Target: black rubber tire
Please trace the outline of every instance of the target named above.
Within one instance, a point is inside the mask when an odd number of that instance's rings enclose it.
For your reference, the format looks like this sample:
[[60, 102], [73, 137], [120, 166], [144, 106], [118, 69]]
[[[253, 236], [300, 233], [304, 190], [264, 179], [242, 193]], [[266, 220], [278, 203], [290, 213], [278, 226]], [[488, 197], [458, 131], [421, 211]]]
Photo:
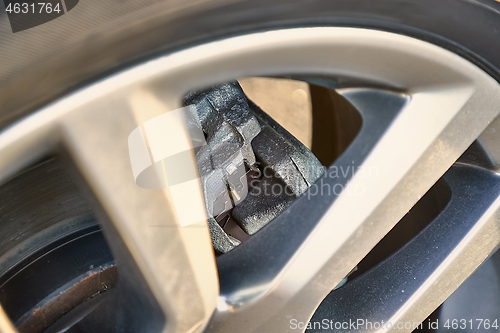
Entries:
[[494, 0], [294, 0], [218, 0], [212, 1], [190, 0], [118, 0], [98, 1], [82, 0], [70, 12], [52, 21], [17, 33], [12, 33], [4, 7], [0, 15], [0, 120], [0, 129], [57, 98], [89, 83], [142, 60], [167, 52], [219, 38], [251, 31], [302, 26], [343, 26], [371, 28], [400, 33], [432, 42], [461, 55], [479, 66], [496, 79], [500, 81], [500, 4]]

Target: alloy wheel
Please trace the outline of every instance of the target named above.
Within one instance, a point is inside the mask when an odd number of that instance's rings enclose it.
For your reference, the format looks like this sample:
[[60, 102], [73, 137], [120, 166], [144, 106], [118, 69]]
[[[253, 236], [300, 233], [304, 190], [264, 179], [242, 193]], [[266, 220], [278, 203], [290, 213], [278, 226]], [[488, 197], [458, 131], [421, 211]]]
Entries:
[[[116, 304], [114, 322], [123, 326], [123, 316], [151, 330], [160, 329], [170, 332], [282, 332], [293, 330], [290, 322], [306, 323], [311, 319], [333, 318], [340, 323], [361, 317], [379, 323], [420, 323], [442, 303], [498, 246], [500, 239], [498, 225], [497, 126], [500, 98], [498, 83], [479, 68], [457, 55], [427, 42], [387, 32], [349, 28], [302, 28], [264, 32], [234, 37], [194, 47], [155, 59], [107, 78], [57, 101], [6, 129], [0, 135], [0, 179], [5, 180], [55, 150], [67, 154], [92, 201], [110, 248], [118, 263], [119, 288], [148, 311], [135, 313], [128, 303]], [[134, 182], [127, 139], [133, 130], [152, 118], [180, 108], [187, 93], [246, 76], [285, 76], [320, 77], [358, 110], [362, 119], [361, 130], [347, 149], [311, 188], [265, 227], [233, 250], [215, 258], [205, 219], [183, 226], [171, 191], [143, 189]], [[388, 259], [343, 287], [333, 290], [442, 176], [451, 191], [450, 201], [444, 209], [425, 229]], [[206, 214], [202, 191], [198, 186], [191, 189], [182, 210], [200, 216]], [[384, 327], [372, 330], [412, 331], [414, 327]], [[353, 171], [338, 177], [330, 177], [333, 168]], [[359, 170], [378, 170], [372, 178]], [[343, 190], [335, 192], [321, 190], [336, 187]]]

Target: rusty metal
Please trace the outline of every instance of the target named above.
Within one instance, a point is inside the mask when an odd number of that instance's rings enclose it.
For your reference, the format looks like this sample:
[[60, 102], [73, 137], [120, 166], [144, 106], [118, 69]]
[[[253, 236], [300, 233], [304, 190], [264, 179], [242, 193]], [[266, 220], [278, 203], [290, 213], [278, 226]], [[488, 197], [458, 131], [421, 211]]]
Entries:
[[85, 302], [100, 295], [116, 285], [118, 278], [117, 271], [115, 262], [97, 267], [89, 271], [85, 274], [69, 282], [60, 288], [51, 293], [48, 297], [40, 302], [32, 309], [19, 319], [16, 324], [20, 333], [41, 333], [70, 311]]

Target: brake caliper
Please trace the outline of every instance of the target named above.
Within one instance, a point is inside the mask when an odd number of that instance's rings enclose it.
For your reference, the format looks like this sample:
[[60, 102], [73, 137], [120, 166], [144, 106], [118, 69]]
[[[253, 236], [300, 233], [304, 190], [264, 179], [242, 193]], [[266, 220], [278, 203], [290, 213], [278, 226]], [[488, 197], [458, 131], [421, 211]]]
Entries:
[[301, 195], [322, 175], [324, 170], [319, 161], [312, 152], [246, 97], [237, 82], [217, 86], [207, 90], [193, 92], [186, 97], [185, 104], [195, 105], [207, 143], [197, 150], [196, 155], [205, 201], [213, 244], [217, 252], [224, 253], [239, 245], [241, 238], [231, 234], [234, 229], [229, 226], [234, 222], [248, 235], [254, 234], [291, 205], [294, 200]]

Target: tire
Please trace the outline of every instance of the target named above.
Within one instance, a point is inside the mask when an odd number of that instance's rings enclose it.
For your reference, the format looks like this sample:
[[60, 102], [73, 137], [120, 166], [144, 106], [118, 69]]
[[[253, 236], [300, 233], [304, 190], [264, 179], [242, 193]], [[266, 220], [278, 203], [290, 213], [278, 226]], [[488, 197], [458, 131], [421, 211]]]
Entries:
[[217, 1], [199, 4], [195, 1], [169, 2], [148, 1], [128, 2], [117, 1], [96, 4], [81, 2], [67, 16], [16, 34], [11, 33], [5, 12], [2, 13], [2, 24], [1, 45], [0, 84], [3, 88], [0, 94], [0, 126], [4, 127], [46, 104], [84, 85], [138, 62], [161, 54], [223, 37], [261, 30], [303, 26], [344, 26], [370, 28], [403, 34], [434, 43], [462, 56], [478, 66], [499, 81], [500, 60], [498, 56], [500, 45], [492, 42], [498, 40], [500, 33], [496, 27], [500, 8], [500, 4], [491, 0], [475, 1], [449, 0], [438, 1], [382, 0], [375, 3], [371, 1], [276, 1], [272, 3], [259, 1]]

